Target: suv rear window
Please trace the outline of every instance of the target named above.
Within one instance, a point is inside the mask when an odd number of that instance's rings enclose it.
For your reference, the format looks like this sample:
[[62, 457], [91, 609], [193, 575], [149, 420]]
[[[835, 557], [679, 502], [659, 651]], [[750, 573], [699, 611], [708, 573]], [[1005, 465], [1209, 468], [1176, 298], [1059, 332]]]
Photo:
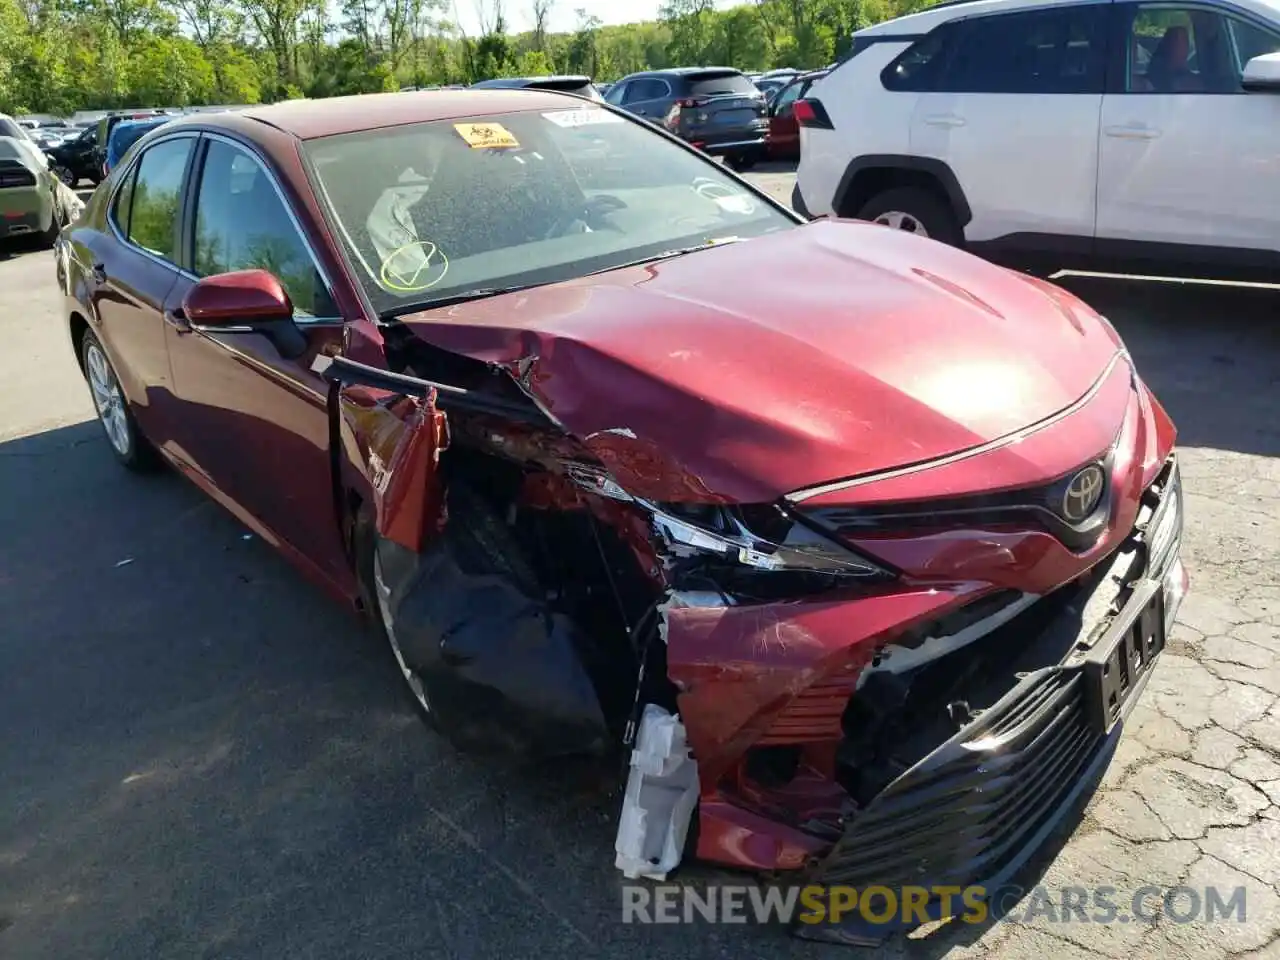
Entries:
[[761, 95], [760, 90], [744, 75], [737, 71], [724, 70], [726, 71], [708, 71], [686, 75], [687, 89], [689, 94], [697, 96], [710, 96], [732, 94], [757, 97]]

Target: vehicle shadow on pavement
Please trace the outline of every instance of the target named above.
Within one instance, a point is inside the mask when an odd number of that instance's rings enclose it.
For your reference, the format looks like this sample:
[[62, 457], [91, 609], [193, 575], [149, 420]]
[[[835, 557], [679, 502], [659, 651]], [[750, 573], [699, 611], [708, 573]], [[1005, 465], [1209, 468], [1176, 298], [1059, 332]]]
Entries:
[[1271, 457], [1280, 456], [1280, 418], [1277, 414], [1280, 380], [1280, 289], [1184, 284], [1064, 276], [1055, 281], [1075, 293], [1113, 322], [1136, 360], [1139, 371], [1177, 425], [1180, 446], [1203, 447]]
[[358, 623], [196, 489], [171, 473], [137, 477], [117, 467], [95, 421], [0, 444], [0, 756], [0, 954], [18, 957], [324, 957], [529, 956], [718, 956], [755, 933], [741, 927], [624, 926], [612, 848], [622, 778], [619, 770], [565, 765], [527, 770], [460, 755], [423, 728], [402, 697], [391, 661]]

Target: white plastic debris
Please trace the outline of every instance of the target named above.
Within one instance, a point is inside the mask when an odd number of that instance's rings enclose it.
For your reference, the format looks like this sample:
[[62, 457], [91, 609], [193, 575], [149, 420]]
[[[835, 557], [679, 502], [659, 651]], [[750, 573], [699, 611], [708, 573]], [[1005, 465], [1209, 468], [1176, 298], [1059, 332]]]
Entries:
[[644, 708], [632, 756], [615, 846], [615, 865], [629, 879], [646, 878], [662, 881], [679, 865], [698, 794], [697, 765], [689, 754], [685, 728], [678, 718], [657, 705], [649, 704]]

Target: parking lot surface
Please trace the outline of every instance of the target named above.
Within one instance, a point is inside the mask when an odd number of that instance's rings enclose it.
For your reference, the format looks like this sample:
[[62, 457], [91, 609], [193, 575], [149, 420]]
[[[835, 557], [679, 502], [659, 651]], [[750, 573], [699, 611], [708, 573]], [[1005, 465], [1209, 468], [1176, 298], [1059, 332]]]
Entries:
[[[624, 926], [612, 848], [621, 779], [590, 770], [519, 770], [461, 757], [423, 730], [401, 698], [389, 660], [356, 623], [215, 505], [175, 475], [136, 478], [115, 466], [68, 347], [50, 253], [16, 248], [0, 259], [0, 703], [0, 956], [29, 960], [106, 957], [365, 958], [593, 956], [690, 958], [857, 956], [846, 948], [818, 947], [759, 926]], [[1188, 505], [1184, 554], [1193, 582], [1171, 642], [1094, 798], [1039, 880], [1050, 887], [1110, 885], [1125, 894], [1145, 885], [1247, 888], [1244, 922], [1067, 923], [1038, 918], [935, 929], [889, 947], [891, 955], [1017, 958], [1280, 956], [1280, 291], [1067, 278], [1064, 283], [1112, 319], [1179, 428]], [[766, 169], [752, 176], [784, 200], [793, 182], [786, 172]], [[695, 867], [681, 876], [698, 882], [715, 875]]]

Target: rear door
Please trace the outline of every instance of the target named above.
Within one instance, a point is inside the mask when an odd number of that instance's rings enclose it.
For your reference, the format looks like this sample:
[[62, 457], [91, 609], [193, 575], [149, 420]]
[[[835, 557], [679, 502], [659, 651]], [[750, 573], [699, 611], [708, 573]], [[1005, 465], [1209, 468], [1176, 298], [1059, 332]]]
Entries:
[[170, 439], [172, 386], [164, 333], [164, 314], [167, 299], [181, 273], [178, 252], [182, 200], [197, 139], [195, 133], [172, 136], [148, 146], [113, 185], [106, 212], [106, 229], [91, 239], [89, 252], [89, 298], [96, 316], [98, 334], [110, 356], [144, 432], [157, 445], [165, 447]]
[[[966, 240], [1015, 242], [1034, 245], [1049, 237], [1073, 237], [1084, 247], [1090, 247], [1095, 227], [1099, 124], [1106, 64], [1107, 4], [1075, 4], [978, 17], [950, 22], [917, 46], [917, 61], [932, 42], [933, 57], [904, 71], [885, 70], [886, 86], [923, 80], [911, 121], [911, 154], [944, 160], [955, 174], [974, 215], [965, 230]], [[911, 49], [899, 61], [911, 60]]]
[[1244, 65], [1252, 57], [1280, 51], [1280, 29], [1202, 3], [1119, 4], [1115, 83], [1104, 97], [1100, 161], [1098, 234], [1100, 249], [1125, 255], [1142, 252], [1124, 245], [1129, 241], [1179, 245], [1188, 259], [1249, 260], [1255, 251], [1263, 254], [1259, 263], [1275, 262], [1264, 253], [1280, 250], [1280, 94], [1244, 91], [1240, 81]]
[[660, 77], [641, 77], [632, 80], [628, 83], [621, 102], [622, 107], [630, 112], [656, 122], [660, 121], [666, 114], [675, 95], [671, 83]]

